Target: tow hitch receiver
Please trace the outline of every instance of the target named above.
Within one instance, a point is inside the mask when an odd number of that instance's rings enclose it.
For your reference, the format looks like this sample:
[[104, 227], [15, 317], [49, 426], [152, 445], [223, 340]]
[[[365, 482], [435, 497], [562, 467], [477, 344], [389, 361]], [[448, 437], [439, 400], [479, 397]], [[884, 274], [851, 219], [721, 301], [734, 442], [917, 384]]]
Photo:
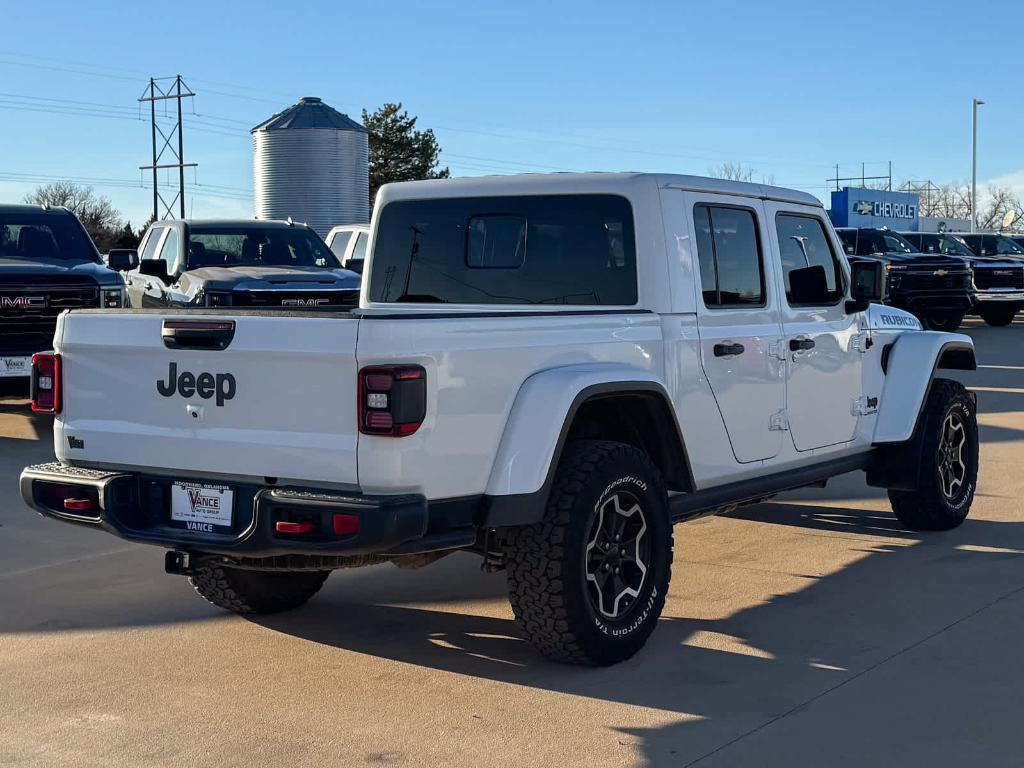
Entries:
[[172, 575], [180, 575], [187, 576], [193, 574], [190, 555], [188, 552], [174, 550], [165, 552], [165, 572]]

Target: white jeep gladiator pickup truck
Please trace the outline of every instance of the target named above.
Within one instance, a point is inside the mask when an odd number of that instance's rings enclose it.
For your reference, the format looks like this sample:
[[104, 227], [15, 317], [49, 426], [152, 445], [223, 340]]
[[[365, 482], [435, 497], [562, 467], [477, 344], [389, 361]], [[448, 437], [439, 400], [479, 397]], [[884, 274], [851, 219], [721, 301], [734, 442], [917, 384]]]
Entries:
[[61, 315], [52, 352], [34, 358], [34, 408], [54, 412], [55, 463], [25, 468], [20, 483], [24, 501], [42, 514], [167, 549], [167, 571], [187, 575], [203, 598], [238, 613], [286, 610], [308, 601], [333, 569], [388, 562], [414, 568], [455, 550], [476, 552], [487, 569], [505, 569], [513, 614], [528, 639], [551, 659], [608, 665], [635, 654], [654, 629], [669, 587], [675, 522], [752, 503], [856, 469], [886, 489], [901, 524], [913, 529], [950, 529], [965, 520], [976, 489], [978, 449], [975, 400], [960, 384], [936, 376], [937, 369], [974, 369], [975, 353], [968, 336], [923, 331], [912, 314], [871, 302], [884, 298], [884, 269], [872, 261], [851, 267], [819, 201], [804, 193], [754, 184], [683, 176], [643, 174], [562, 174], [406, 183], [384, 186], [377, 199], [359, 309], [348, 312], [196, 308], [77, 310]]

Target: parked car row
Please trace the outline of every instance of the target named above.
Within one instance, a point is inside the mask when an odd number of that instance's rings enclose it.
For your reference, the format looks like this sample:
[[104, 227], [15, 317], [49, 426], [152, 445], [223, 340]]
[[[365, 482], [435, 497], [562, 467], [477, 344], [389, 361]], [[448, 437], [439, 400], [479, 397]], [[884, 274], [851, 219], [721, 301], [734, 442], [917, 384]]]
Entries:
[[242, 220], [202, 221], [164, 220], [156, 222], [145, 232], [138, 249], [114, 249], [102, 256], [77, 217], [63, 206], [0, 205], [0, 378], [22, 378], [30, 376], [32, 354], [51, 348], [58, 316], [66, 309], [185, 306], [332, 309], [358, 304], [362, 259], [365, 253], [368, 226], [350, 226], [333, 229], [330, 237], [349, 246], [339, 256], [308, 226], [291, 222]]
[[931, 330], [953, 331], [958, 328], [967, 313], [979, 315], [988, 325], [1003, 326], [1010, 324], [1024, 305], [1024, 246], [1007, 236], [994, 234], [898, 232], [883, 228], [837, 228], [849, 259], [874, 259], [884, 262], [888, 283], [887, 303], [912, 312]]

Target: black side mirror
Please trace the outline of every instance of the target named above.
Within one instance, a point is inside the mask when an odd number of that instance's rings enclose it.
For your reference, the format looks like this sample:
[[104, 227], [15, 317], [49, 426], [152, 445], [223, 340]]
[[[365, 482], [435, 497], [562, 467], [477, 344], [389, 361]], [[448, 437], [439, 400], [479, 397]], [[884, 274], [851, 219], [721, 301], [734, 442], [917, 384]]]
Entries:
[[166, 262], [160, 259], [148, 259], [142, 261], [139, 265], [139, 270], [141, 274], [156, 278], [165, 284], [171, 283], [171, 276], [167, 273], [166, 266]]
[[806, 267], [789, 271], [790, 289], [786, 295], [790, 303], [808, 305], [829, 303], [829, 293], [827, 277], [824, 265], [813, 265]]
[[365, 260], [363, 259], [349, 259], [344, 265], [344, 269], [354, 272], [358, 274], [362, 274]]
[[108, 254], [107, 261], [108, 266], [113, 270], [122, 272], [131, 270], [138, 266], [139, 262], [138, 253], [136, 249], [111, 249]]
[[851, 299], [846, 302], [845, 311], [850, 314], [866, 310], [871, 302], [883, 302], [886, 296], [885, 275], [885, 266], [883, 262], [878, 260], [858, 260], [851, 262]]

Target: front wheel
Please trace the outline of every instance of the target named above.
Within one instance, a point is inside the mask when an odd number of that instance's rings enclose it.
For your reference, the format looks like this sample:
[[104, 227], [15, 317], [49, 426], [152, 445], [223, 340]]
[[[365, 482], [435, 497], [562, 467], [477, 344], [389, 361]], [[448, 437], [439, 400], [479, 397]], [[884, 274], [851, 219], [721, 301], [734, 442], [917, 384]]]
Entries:
[[661, 613], [670, 581], [673, 543], [665, 489], [658, 471], [644, 452], [630, 445], [610, 441], [584, 440], [569, 443], [561, 459], [542, 523], [508, 529], [504, 535], [508, 590], [516, 622], [532, 644], [544, 655], [558, 662], [608, 666], [631, 657], [646, 643]]
[[964, 312], [952, 310], [953, 311], [933, 311], [924, 313], [920, 318], [923, 324], [927, 329], [935, 331], [954, 332], [961, 326], [965, 314]]
[[919, 478], [917, 491], [888, 491], [893, 511], [902, 524], [912, 530], [948, 530], [959, 526], [967, 517], [976, 490], [979, 450], [975, 401], [961, 384], [948, 379], [935, 379], [913, 438], [914, 444], [907, 458], [919, 456]]
[[997, 304], [995, 305], [985, 305], [978, 308], [978, 313], [988, 326], [1001, 327], [1011, 324], [1020, 308], [1018, 304]]

